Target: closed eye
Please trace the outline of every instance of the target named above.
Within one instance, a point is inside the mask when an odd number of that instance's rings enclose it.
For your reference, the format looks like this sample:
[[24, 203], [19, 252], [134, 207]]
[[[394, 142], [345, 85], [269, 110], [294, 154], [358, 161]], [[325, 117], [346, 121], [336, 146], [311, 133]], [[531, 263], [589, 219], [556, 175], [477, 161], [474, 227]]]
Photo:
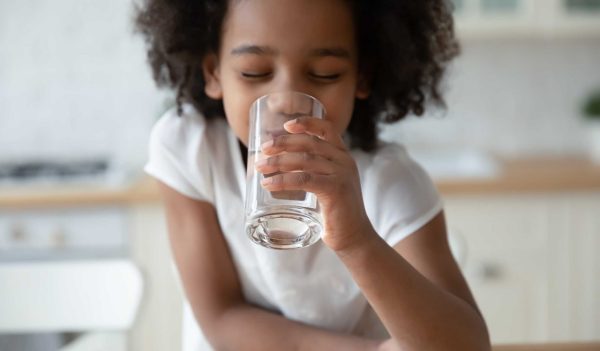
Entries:
[[242, 77], [252, 79], [256, 79], [268, 77], [271, 73], [270, 72], [262, 73], [247, 72], [243, 72], [241, 73]]
[[340, 77], [342, 75], [340, 74], [323, 75], [315, 74], [311, 74], [312, 77], [316, 79], [325, 80], [334, 80]]

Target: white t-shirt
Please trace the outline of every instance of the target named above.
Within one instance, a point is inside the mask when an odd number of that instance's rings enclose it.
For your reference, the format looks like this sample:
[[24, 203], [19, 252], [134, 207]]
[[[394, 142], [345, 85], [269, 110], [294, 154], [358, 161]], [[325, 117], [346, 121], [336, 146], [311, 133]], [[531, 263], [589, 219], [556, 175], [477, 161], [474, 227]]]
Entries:
[[[281, 251], [264, 248], [251, 242], [246, 236], [244, 228], [244, 201], [246, 173], [237, 138], [224, 119], [206, 121], [191, 105], [183, 105], [183, 115], [178, 117], [175, 110], [168, 111], [155, 125], [150, 137], [149, 158], [145, 171], [184, 195], [194, 199], [211, 203], [217, 211], [219, 223], [232, 255], [246, 300], [251, 303], [281, 314], [290, 319], [331, 330], [369, 336], [385, 336], [385, 330], [346, 269], [334, 252], [319, 242], [307, 248]], [[390, 245], [394, 245], [432, 219], [442, 208], [441, 199], [430, 178], [421, 167], [409, 157], [404, 147], [394, 144], [386, 144], [374, 153], [366, 153], [358, 149], [351, 152], [358, 166], [366, 211], [376, 231]], [[192, 316], [187, 300], [184, 307], [183, 336], [183, 351], [211, 350]]]

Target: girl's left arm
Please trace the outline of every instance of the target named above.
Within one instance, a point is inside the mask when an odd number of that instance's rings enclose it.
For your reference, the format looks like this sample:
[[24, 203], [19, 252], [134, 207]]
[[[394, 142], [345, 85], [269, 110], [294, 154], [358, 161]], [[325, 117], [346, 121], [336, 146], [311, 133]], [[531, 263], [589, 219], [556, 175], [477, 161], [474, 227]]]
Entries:
[[423, 227], [391, 248], [374, 230], [366, 214], [356, 164], [346, 148], [342, 139], [329, 121], [306, 117], [301, 117], [285, 125], [286, 130], [291, 134], [280, 136], [262, 147], [267, 158], [256, 164], [257, 170], [263, 173], [283, 172], [265, 179], [263, 185], [268, 191], [291, 190], [303, 190], [315, 193], [319, 200], [324, 221], [323, 242], [333, 250], [347, 267], [368, 301], [385, 326], [392, 338], [381, 345], [381, 350], [491, 350], [486, 324], [452, 255], [448, 244], [444, 216], [442, 211]]
[[382, 345], [381, 350], [490, 350], [490, 342], [485, 322], [461, 273], [451, 254], [447, 241], [443, 211], [426, 225], [393, 247], [391, 247], [375, 233], [363, 242], [343, 249], [336, 252], [348, 269], [393, 338]]

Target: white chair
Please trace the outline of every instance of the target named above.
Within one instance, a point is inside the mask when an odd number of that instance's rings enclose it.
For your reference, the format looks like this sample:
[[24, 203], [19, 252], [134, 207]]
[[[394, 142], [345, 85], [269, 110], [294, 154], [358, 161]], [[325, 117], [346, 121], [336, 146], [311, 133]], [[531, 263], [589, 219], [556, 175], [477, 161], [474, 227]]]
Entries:
[[0, 264], [0, 333], [57, 333], [70, 332], [83, 333], [82, 336], [62, 348], [61, 351], [125, 351], [127, 347], [126, 331], [133, 325], [142, 295], [143, 283], [139, 270], [129, 260], [96, 260], [90, 261], [28, 262], [4, 263]]

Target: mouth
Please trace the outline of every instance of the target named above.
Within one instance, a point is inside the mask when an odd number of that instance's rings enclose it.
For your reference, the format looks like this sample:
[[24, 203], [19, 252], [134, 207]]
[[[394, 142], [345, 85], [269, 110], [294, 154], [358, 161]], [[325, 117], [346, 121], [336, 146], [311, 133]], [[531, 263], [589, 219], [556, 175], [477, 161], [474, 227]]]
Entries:
[[308, 116], [308, 114], [304, 112], [286, 113], [282, 112], [279, 114], [285, 117], [285, 118], [289, 120], [297, 118], [302, 117]]

